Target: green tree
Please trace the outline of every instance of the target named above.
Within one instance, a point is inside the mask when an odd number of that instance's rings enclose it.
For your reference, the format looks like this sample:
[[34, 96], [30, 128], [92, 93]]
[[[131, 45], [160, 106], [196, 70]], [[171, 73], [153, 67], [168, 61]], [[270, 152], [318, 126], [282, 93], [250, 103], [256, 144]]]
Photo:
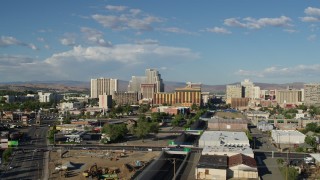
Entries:
[[162, 120], [168, 118], [168, 114], [163, 112], [153, 112], [155, 113], [151, 113], [151, 118], [152, 122], [162, 122]]
[[191, 107], [192, 110], [198, 110], [199, 108], [194, 102]]
[[253, 139], [253, 138], [250, 132], [251, 131], [246, 130], [246, 132], [245, 132], [250, 142], [251, 141], [252, 143]]
[[140, 106], [138, 110], [139, 113], [145, 113], [150, 109], [150, 105], [148, 104], [144, 104], [140, 105]]
[[127, 124], [105, 124], [102, 129], [102, 133], [105, 133], [109, 135], [111, 141], [114, 142], [118, 141], [124, 138], [125, 136], [128, 132], [126, 125]]
[[297, 152], [304, 152], [304, 151], [303, 147], [298, 147], [294, 150]]
[[311, 136], [307, 135], [305, 138], [305, 143], [309, 144], [311, 146], [315, 149], [317, 145], [316, 140], [317, 139], [313, 136]]
[[55, 136], [55, 135], [58, 131], [56, 129], [56, 125], [52, 126], [52, 127], [49, 131], [48, 138], [51, 144], [54, 144], [55, 142], [54, 143], [55, 139], [54, 140]]
[[3, 152], [2, 157], [4, 161], [4, 162], [8, 162], [9, 158], [12, 154], [13, 152], [12, 148], [9, 148], [7, 149]]
[[307, 124], [305, 128], [307, 132], [310, 131], [315, 132], [318, 126], [316, 122], [311, 123]]
[[127, 114], [128, 116], [131, 112], [132, 114], [133, 109], [130, 105], [127, 104], [123, 106], [123, 112]]
[[144, 138], [150, 133], [157, 133], [159, 129], [158, 123], [156, 122], [149, 122], [145, 116], [146, 115], [140, 115], [138, 120], [137, 125], [134, 130], [134, 134], [139, 138]]
[[300, 109], [304, 111], [304, 112], [307, 111], [308, 107], [304, 104], [300, 104], [302, 105], [298, 105], [297, 109]]
[[183, 115], [182, 114], [178, 114], [176, 115], [175, 115], [173, 120], [171, 122], [172, 126], [176, 127], [179, 126], [180, 123], [183, 119]]

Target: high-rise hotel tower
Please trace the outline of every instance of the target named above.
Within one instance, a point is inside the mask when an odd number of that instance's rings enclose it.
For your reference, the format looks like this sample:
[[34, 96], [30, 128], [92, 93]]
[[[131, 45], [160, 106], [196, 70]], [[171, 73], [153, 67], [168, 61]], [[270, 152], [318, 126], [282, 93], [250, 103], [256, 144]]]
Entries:
[[99, 98], [99, 95], [113, 95], [115, 94], [113, 93], [118, 91], [118, 79], [103, 78], [99, 78], [97, 79], [91, 79], [91, 98]]

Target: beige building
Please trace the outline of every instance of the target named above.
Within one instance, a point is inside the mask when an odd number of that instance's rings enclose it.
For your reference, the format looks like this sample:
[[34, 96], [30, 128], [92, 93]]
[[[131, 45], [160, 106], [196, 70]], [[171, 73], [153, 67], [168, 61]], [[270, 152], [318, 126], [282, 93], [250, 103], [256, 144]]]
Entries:
[[259, 179], [258, 171], [256, 162], [254, 158], [243, 154], [239, 154], [231, 156], [230, 156], [228, 160], [228, 165], [227, 176], [228, 178], [243, 179]]
[[231, 107], [235, 109], [247, 109], [249, 105], [250, 99], [251, 98], [231, 98]]
[[91, 79], [91, 98], [99, 98], [99, 95], [105, 95], [103, 94], [110, 95], [114, 96], [113, 95], [115, 94], [113, 93], [118, 91], [118, 79], [103, 78], [100, 78], [96, 79]]
[[311, 105], [320, 106], [320, 83], [316, 83], [312, 84], [305, 84], [304, 87], [304, 101], [305, 105]]
[[212, 118], [208, 120], [208, 128], [209, 130], [218, 131], [244, 131], [248, 130], [248, 121], [243, 119], [225, 119], [216, 117], [212, 117]]
[[242, 86], [238, 84], [239, 85], [227, 85], [226, 88], [226, 102], [227, 104], [231, 104], [231, 99], [234, 98], [242, 98]]
[[202, 85], [197, 84], [187, 83], [187, 86], [182, 88], [176, 88], [174, 93], [155, 93], [154, 96], [153, 100], [153, 104], [159, 105], [166, 104], [173, 105], [190, 107], [194, 104], [198, 105], [196, 106], [200, 106], [202, 105], [201, 86]]
[[156, 89], [156, 84], [141, 84], [141, 90], [142, 98], [145, 99], [153, 99], [154, 94]]
[[201, 155], [200, 159], [197, 166], [195, 170], [195, 173], [196, 179], [216, 179], [218, 180], [227, 179], [228, 158], [227, 156], [213, 155]]
[[276, 101], [280, 104], [278, 105], [293, 104], [299, 105], [297, 104], [302, 104], [302, 91], [300, 90], [291, 89], [288, 89], [284, 90], [277, 90], [276, 93]]
[[127, 104], [131, 105], [138, 104], [138, 92], [115, 92], [114, 95], [113, 99], [114, 99], [117, 105], [123, 105]]
[[107, 109], [106, 110], [112, 107], [112, 96], [110, 95], [99, 95], [99, 108], [103, 109]]

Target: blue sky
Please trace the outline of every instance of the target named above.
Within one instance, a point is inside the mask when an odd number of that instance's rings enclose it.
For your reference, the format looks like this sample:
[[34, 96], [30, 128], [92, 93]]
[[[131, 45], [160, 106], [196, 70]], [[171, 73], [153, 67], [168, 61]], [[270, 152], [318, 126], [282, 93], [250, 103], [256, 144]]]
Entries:
[[299, 1], [283, 0], [256, 1], [252, 0], [223, 1], [213, 0], [190, 1], [180, 0], [163, 0], [159, 1], [143, 0], [112, 1], [84, 0], [55, 1], [33, 0], [25, 1], [11, 0], [1, 0], [0, 5], [0, 82], [16, 81], [51, 80], [73, 80], [88, 81], [92, 78], [103, 77], [117, 78], [123, 80], [130, 80], [132, 76], [143, 76], [146, 68], [157, 68], [165, 81], [196, 82], [213, 85], [218, 84], [227, 84], [241, 81], [246, 78], [255, 82], [276, 83], [305, 82], [319, 82], [320, 72], [320, 51], [319, 36], [320, 14], [320, 2], [315, 0], [303, 0]]

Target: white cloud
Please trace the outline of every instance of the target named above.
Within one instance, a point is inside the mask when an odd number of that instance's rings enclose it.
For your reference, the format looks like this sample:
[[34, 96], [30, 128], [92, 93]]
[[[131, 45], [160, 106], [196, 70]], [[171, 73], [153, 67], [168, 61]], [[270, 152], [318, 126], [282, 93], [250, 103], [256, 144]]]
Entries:
[[[187, 48], [164, 46], [156, 44], [121, 44], [119, 45], [114, 45], [111, 47], [104, 47], [100, 46], [88, 47], [76, 46], [71, 50], [54, 54], [42, 62], [37, 63], [37, 67], [40, 69], [46, 69], [46, 74], [47, 74], [56, 79], [75, 79], [84, 78], [89, 79], [91, 76], [107, 72], [121, 73], [128, 73], [127, 69], [130, 68], [133, 72], [135, 68], [148, 67], [163, 67], [172, 66], [172, 64], [177, 64], [192, 60], [198, 59], [200, 55]], [[90, 71], [87, 69], [93, 69]]]
[[320, 9], [318, 8], [309, 7], [304, 10], [305, 14], [306, 14], [310, 16], [320, 16]]
[[146, 40], [141, 40], [135, 42], [138, 44], [158, 44], [159, 43], [158, 40], [150, 39], [144, 39]]
[[38, 49], [34, 44], [28, 43], [23, 42], [16, 39], [16, 38], [9, 36], [1, 36], [0, 41], [0, 47], [6, 47], [15, 45], [18, 46], [22, 46], [30, 48], [34, 50], [37, 50]]
[[229, 19], [225, 19], [224, 22], [225, 25], [233, 27], [244, 27], [242, 28], [246, 27], [246, 24], [242, 23], [241, 22], [236, 19], [238, 18], [227, 18]]
[[307, 40], [310, 41], [315, 41], [317, 39], [317, 35], [313, 34], [309, 36], [308, 36]]
[[52, 55], [53, 56], [47, 59], [46, 58], [46, 62], [53, 65], [56, 65], [65, 61], [69, 59], [73, 59], [80, 62], [83, 61], [94, 62], [92, 61], [110, 62], [133, 63], [139, 63], [148, 59], [143, 59], [142, 57], [150, 56], [155, 57], [179, 57], [189, 59], [195, 59], [199, 57], [198, 53], [193, 53], [190, 49], [186, 48], [173, 47], [156, 45], [157, 44], [145, 44], [141, 45], [137, 44], [122, 44], [120, 45], [116, 45], [110, 48], [102, 47], [89, 47], [75, 46], [72, 50]]
[[308, 16], [304, 17], [301, 17], [301, 19], [300, 17], [301, 21], [306, 22], [320, 22], [320, 18], [319, 17], [315, 17]]
[[127, 9], [127, 7], [125, 6], [119, 6], [107, 5], [106, 8], [107, 9], [111, 11], [123, 11]]
[[224, 28], [219, 27], [215, 27], [213, 28], [206, 28], [207, 33], [208, 32], [211, 32], [221, 34], [231, 34], [231, 31], [228, 30]]
[[86, 27], [81, 27], [81, 32], [85, 34], [85, 38], [90, 42], [96, 45], [108, 47], [112, 46], [111, 42], [104, 40], [103, 35], [103, 33], [102, 32], [92, 28]]
[[297, 33], [298, 31], [294, 29], [284, 29], [283, 31], [290, 33]]
[[33, 44], [28, 44], [28, 48], [29, 47], [34, 50], [38, 50], [38, 48]]
[[152, 25], [155, 23], [163, 22], [164, 20], [161, 18], [149, 15], [149, 14], [142, 13], [142, 11], [138, 9], [133, 9], [125, 10], [128, 8], [121, 8], [117, 7], [117, 8], [114, 7], [110, 9], [121, 9], [121, 11], [117, 11], [118, 13], [110, 15], [95, 14], [91, 16], [92, 18], [106, 28], [109, 28], [115, 30], [124, 30], [131, 29], [141, 31], [141, 30], [146, 31], [152, 30], [154, 29]]
[[129, 12], [134, 16], [135, 16], [141, 13], [142, 11], [139, 9], [130, 9]]
[[62, 45], [71, 46], [75, 45], [75, 39], [71, 38], [64, 38], [60, 39], [60, 41]]
[[252, 29], [259, 29], [270, 26], [273, 27], [290, 27], [293, 25], [291, 24], [292, 20], [288, 17], [284, 16], [279, 16], [281, 17], [273, 18], [263, 18], [257, 19], [250, 17], [243, 18], [242, 20], [238, 18], [233, 18], [225, 19], [224, 21], [224, 25], [232, 27], [238, 27]]
[[45, 42], [45, 39], [43, 37], [39, 37], [36, 39], [40, 42]]
[[264, 78], [275, 78], [275, 79], [279, 77], [288, 78], [294, 80], [298, 78], [302, 79], [307, 77], [310, 78], [317, 78], [320, 74], [320, 64], [315, 64], [311, 65], [299, 65], [291, 67], [287, 67], [275, 66], [268, 67], [262, 70], [246, 70], [240, 69], [234, 74], [246, 77], [257, 78], [255, 77]]
[[34, 62], [34, 59], [33, 59], [29, 57], [17, 55], [0, 55], [0, 67], [9, 66], [20, 66], [22, 64], [29, 64]]
[[304, 17], [300, 17], [300, 20], [304, 22], [320, 22], [320, 9], [318, 8], [309, 7], [305, 9], [304, 12], [307, 15]]
[[168, 32], [172, 33], [183, 34], [188, 34], [192, 35], [190, 34], [196, 34], [183, 29], [175, 27], [168, 27], [166, 28], [158, 28], [157, 30]]
[[43, 48], [47, 49], [51, 49], [50, 45], [47, 44], [43, 46], [45, 47]]

